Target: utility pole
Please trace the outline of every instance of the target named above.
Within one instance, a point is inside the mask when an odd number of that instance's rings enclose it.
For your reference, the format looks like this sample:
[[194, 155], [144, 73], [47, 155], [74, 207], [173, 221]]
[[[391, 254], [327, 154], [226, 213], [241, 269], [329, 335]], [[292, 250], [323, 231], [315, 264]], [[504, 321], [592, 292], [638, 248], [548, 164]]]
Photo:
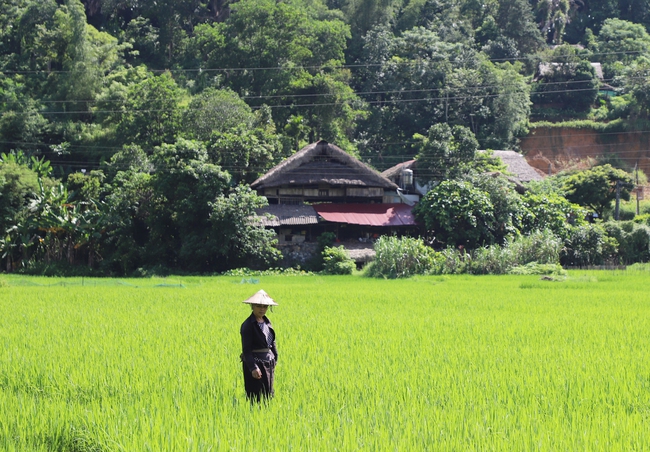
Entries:
[[636, 210], [636, 214], [639, 215], [639, 198], [641, 195], [641, 187], [639, 187], [639, 161], [637, 160], [635, 165], [634, 166], [634, 170], [636, 181]]
[[616, 194], [615, 215], [615, 220], [617, 221], [619, 220], [620, 200], [620, 189], [621, 185], [620, 180], [616, 180]]

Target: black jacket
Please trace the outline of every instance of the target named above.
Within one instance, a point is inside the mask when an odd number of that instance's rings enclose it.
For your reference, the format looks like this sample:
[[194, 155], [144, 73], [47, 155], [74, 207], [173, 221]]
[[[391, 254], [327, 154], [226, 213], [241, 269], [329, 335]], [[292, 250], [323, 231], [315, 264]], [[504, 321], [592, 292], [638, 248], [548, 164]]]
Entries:
[[[252, 350], [269, 348], [267, 343], [266, 338], [258, 326], [254, 315], [252, 314], [242, 323], [240, 331], [242, 340], [242, 360], [250, 372], [251, 372], [257, 368]], [[270, 349], [277, 363], [278, 355], [275, 339], [272, 346]], [[265, 315], [264, 320], [265, 322], [273, 333], [273, 337], [275, 338], [275, 332], [268, 318]]]

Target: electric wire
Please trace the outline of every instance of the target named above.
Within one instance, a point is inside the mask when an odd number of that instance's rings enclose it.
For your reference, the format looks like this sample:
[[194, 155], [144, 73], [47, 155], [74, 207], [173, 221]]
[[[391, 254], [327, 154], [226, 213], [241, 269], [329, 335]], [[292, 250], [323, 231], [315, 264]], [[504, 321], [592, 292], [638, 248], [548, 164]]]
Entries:
[[[261, 66], [239, 67], [211, 68], [198, 67], [196, 68], [177, 68], [155, 69], [148, 69], [149, 72], [156, 73], [160, 73], [217, 72], [277, 71], [285, 71], [287, 72], [299, 70], [350, 69], [374, 67], [381, 67], [387, 64], [385, 60], [384, 62], [340, 64], [305, 65], [285, 66]], [[10, 70], [0, 71], [0, 73], [11, 74], [37, 74], [41, 73], [52, 74], [63, 74], [84, 72], [86, 71], [72, 70], [31, 69], [29, 70]], [[597, 52], [589, 53], [588, 58], [603, 56], [618, 55], [624, 56], [644, 54], [640, 51], [629, 50], [627, 51]], [[484, 60], [494, 62], [521, 61], [533, 61], [542, 60], [537, 56], [528, 56], [508, 58], [488, 58]], [[422, 64], [422, 60], [409, 60], [401, 62], [401, 64], [407, 64], [418, 65]], [[567, 59], [572, 59], [576, 56], [567, 55]], [[557, 59], [562, 58], [554, 55], [551, 59]], [[453, 61], [453, 58], [445, 58]], [[444, 59], [440, 58], [434, 62]]]

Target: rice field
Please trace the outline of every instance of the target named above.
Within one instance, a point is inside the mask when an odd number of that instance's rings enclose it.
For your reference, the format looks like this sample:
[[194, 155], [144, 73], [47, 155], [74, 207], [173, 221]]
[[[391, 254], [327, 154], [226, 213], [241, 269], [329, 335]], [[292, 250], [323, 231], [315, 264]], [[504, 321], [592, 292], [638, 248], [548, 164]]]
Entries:
[[[0, 451], [400, 451], [423, 450], [468, 451], [577, 451], [650, 450], [650, 271], [572, 272], [566, 281], [543, 281], [537, 276], [475, 276], [419, 277], [406, 280], [373, 280], [361, 277], [291, 276], [261, 277], [257, 280], [232, 277], [129, 280], [95, 280], [0, 277]], [[253, 408], [246, 402], [241, 374], [239, 326], [251, 309], [240, 302], [262, 287], [281, 304], [269, 315], [278, 334], [279, 362], [276, 372], [276, 397], [267, 405]]]

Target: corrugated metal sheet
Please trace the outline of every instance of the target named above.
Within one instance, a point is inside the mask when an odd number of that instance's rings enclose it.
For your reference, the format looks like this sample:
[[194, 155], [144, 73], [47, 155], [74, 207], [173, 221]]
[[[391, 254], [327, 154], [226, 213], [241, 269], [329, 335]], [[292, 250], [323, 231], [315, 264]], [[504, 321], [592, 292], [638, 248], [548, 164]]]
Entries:
[[257, 210], [258, 217], [261, 224], [266, 227], [276, 227], [286, 225], [302, 225], [317, 224], [319, 220], [317, 215], [312, 206], [296, 205], [271, 205]]
[[351, 224], [373, 226], [412, 226], [417, 224], [411, 211], [412, 207], [405, 204], [396, 204], [319, 204], [313, 205], [314, 210], [326, 221]]

